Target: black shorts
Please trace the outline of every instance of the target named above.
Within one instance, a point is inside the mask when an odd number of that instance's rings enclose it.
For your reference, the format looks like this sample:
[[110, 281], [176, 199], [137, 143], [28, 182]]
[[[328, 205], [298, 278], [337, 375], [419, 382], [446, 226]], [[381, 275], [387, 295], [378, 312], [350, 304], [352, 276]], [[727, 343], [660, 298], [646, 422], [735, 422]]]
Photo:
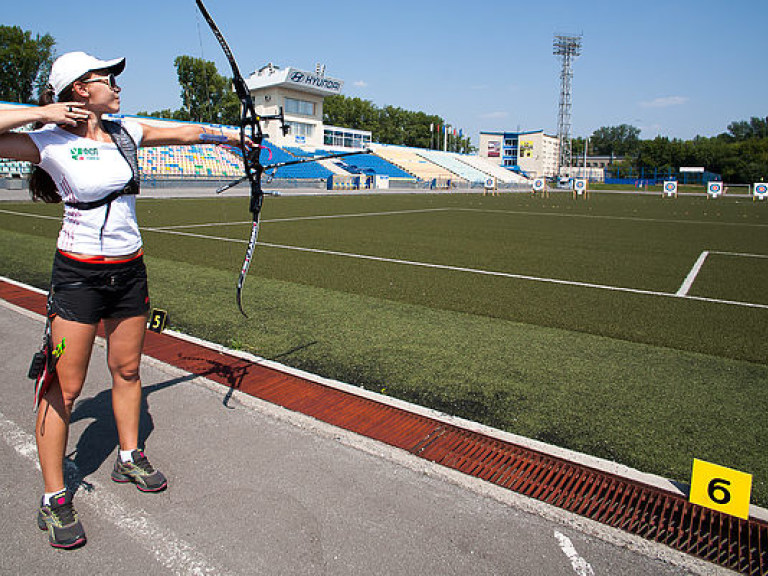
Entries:
[[109, 262], [99, 263], [85, 262], [68, 257], [57, 250], [54, 259], [51, 286], [50, 314], [55, 314], [66, 320], [74, 321], [86, 324], [95, 324], [104, 318], [125, 318], [146, 315], [150, 307], [148, 291], [146, 267], [141, 256], [122, 262]]

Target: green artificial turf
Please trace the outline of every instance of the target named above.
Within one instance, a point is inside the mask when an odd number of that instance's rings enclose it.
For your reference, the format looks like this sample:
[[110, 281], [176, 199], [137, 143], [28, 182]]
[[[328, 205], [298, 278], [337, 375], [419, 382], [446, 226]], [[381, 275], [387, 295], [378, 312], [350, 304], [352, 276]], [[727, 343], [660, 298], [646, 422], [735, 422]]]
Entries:
[[[170, 327], [255, 354], [537, 439], [607, 458], [685, 483], [694, 457], [754, 474], [753, 502], [768, 506], [765, 411], [768, 404], [768, 362], [762, 345], [768, 325], [768, 309], [592, 288], [308, 252], [266, 245], [258, 247], [243, 299], [250, 318], [242, 318], [234, 304], [234, 286], [245, 248], [248, 224], [174, 229], [234, 240], [230, 242], [144, 231], [153, 304], [169, 311]], [[766, 255], [766, 209], [757, 203], [686, 198], [677, 200], [596, 194], [587, 201], [574, 201], [564, 195], [539, 200], [523, 196], [425, 195], [267, 199], [260, 240], [268, 244], [308, 248], [674, 294], [703, 249]], [[0, 273], [45, 288], [58, 223], [0, 213]], [[768, 304], [766, 258], [710, 255], [690, 292], [696, 296]], [[195, 201], [142, 200], [138, 206], [144, 227], [248, 220], [245, 199]], [[0, 209], [56, 214], [58, 207], [2, 204]], [[404, 214], [294, 220], [288, 219], [410, 210]]]

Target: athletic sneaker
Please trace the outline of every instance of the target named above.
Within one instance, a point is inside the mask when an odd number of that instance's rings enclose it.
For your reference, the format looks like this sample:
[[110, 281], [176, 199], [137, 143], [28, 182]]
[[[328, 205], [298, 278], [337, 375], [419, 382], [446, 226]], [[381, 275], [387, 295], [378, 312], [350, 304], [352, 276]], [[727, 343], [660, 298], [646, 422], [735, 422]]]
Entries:
[[162, 473], [154, 469], [142, 451], [137, 449], [131, 453], [133, 462], [122, 462], [118, 453], [117, 459], [111, 477], [113, 481], [122, 483], [127, 482], [134, 482], [139, 490], [146, 492], [155, 492], [163, 490], [167, 487], [167, 481]]
[[42, 530], [48, 530], [50, 545], [57, 548], [73, 548], [86, 543], [86, 538], [82, 525], [72, 503], [72, 495], [68, 490], [64, 490], [51, 497], [49, 505], [45, 505], [41, 502], [37, 517], [38, 527]]

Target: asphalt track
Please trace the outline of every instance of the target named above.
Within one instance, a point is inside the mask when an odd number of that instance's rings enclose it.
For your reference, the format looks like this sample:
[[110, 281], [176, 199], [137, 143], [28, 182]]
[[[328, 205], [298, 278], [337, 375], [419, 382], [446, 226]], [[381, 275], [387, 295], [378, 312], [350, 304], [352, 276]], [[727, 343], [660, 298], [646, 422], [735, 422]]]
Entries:
[[731, 572], [661, 546], [584, 519], [439, 466], [402, 451], [237, 392], [224, 404], [229, 389], [145, 356], [142, 368], [144, 395], [141, 435], [152, 462], [169, 477], [169, 490], [158, 494], [143, 494], [130, 485], [116, 484], [109, 479], [117, 444], [111, 409], [103, 341], [95, 346], [88, 381], [73, 414], [66, 469], [88, 537], [88, 545], [73, 551], [54, 550], [35, 523], [36, 507], [42, 488], [36, 462], [31, 383], [26, 377], [29, 359], [40, 342], [42, 317], [0, 300], [0, 462], [0, 540], [0, 574], [245, 574], [528, 575], [638, 575], [727, 574]]

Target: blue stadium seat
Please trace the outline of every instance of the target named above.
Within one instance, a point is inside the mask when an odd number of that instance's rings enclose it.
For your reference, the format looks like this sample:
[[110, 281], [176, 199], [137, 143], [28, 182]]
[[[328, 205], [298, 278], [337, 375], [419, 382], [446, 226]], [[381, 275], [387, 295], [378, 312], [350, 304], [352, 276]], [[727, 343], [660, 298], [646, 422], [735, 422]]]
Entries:
[[[331, 171], [316, 162], [309, 162], [307, 163], [278, 168], [275, 175], [276, 178], [297, 179], [326, 179], [334, 175]], [[268, 160], [269, 154], [265, 151], [262, 152], [261, 161], [265, 164], [294, 161], [298, 158], [290, 153], [265, 139], [262, 144], [272, 152], [272, 158]]]
[[412, 175], [374, 154], [362, 154], [353, 156], [341, 158], [336, 161], [340, 163], [345, 170], [352, 173], [374, 173], [380, 175], [385, 175], [394, 178], [404, 178], [413, 179]]

